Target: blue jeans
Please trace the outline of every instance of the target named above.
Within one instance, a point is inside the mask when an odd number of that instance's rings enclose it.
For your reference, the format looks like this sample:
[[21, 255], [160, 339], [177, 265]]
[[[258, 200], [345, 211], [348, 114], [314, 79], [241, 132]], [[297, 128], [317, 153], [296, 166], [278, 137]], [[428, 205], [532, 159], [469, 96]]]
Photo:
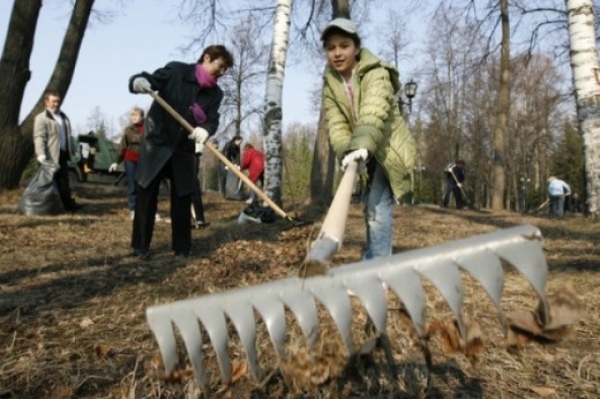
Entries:
[[550, 196], [550, 214], [559, 217], [563, 217], [564, 215], [564, 197], [563, 195], [560, 195], [556, 196]]
[[136, 200], [137, 196], [135, 174], [137, 167], [137, 162], [130, 161], [125, 159], [124, 164], [127, 183], [128, 205], [130, 211], [135, 211]]
[[393, 229], [393, 209], [395, 202], [388, 179], [379, 165], [377, 164], [373, 173], [369, 180], [366, 190], [363, 197], [364, 212], [366, 224], [367, 242], [363, 259], [366, 260], [378, 257], [390, 256], [392, 253]]

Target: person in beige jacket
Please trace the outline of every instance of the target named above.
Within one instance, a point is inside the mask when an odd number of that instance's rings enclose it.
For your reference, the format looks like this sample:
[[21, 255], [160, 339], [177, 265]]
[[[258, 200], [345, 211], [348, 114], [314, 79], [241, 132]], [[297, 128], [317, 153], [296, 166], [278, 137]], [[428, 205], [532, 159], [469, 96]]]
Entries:
[[399, 111], [396, 94], [400, 88], [398, 71], [361, 46], [361, 41], [354, 23], [350, 19], [338, 18], [330, 22], [323, 31], [321, 36], [328, 63], [324, 76], [323, 105], [328, 125], [329, 141], [343, 170], [351, 162], [358, 162], [366, 170], [367, 186], [363, 198], [367, 241], [364, 254], [364, 260], [392, 254], [393, 232], [393, 205], [410, 190], [410, 179], [416, 154], [415, 144]]
[[44, 96], [45, 105], [46, 109], [35, 117], [33, 134], [35, 153], [38, 162], [42, 164], [45, 162], [51, 162], [59, 166], [57, 171], [54, 176], [63, 206], [68, 211], [78, 211], [82, 206], [73, 199], [69, 183], [69, 176], [67, 163], [70, 157], [73, 152], [71, 140], [71, 125], [69, 119], [64, 112], [60, 111], [61, 99], [60, 94], [56, 91], [47, 91]]

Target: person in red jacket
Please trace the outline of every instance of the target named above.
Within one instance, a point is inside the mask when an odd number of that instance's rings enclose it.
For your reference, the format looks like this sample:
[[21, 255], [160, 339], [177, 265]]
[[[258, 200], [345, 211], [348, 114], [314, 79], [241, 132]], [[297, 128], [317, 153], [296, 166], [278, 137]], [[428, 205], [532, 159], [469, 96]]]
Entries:
[[[242, 171], [247, 169], [249, 174], [249, 179], [256, 185], [260, 187], [264, 184], [264, 178], [265, 158], [263, 153], [256, 149], [250, 144], [248, 143], [244, 145], [243, 155], [240, 167]], [[255, 200], [256, 194], [251, 190], [247, 203], [251, 204]]]

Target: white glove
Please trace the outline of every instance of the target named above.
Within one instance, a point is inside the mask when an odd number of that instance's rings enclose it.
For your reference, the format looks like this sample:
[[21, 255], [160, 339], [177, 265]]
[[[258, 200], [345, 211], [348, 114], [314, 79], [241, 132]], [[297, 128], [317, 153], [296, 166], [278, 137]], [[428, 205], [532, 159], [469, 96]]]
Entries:
[[350, 163], [353, 162], [359, 163], [366, 161], [368, 157], [368, 151], [365, 149], [359, 149], [351, 152], [346, 155], [343, 159], [341, 165], [342, 170], [345, 170]]
[[208, 131], [203, 128], [199, 127], [196, 127], [188, 137], [188, 138], [193, 140], [198, 144], [203, 145], [209, 137], [209, 135]]
[[133, 80], [132, 87], [134, 92], [139, 93], [144, 93], [151, 92], [152, 90], [150, 82], [145, 78], [143, 77], [138, 77]]
[[117, 163], [113, 163], [109, 166], [108, 171], [109, 172], [115, 172], [117, 169], [118, 165]]
[[44, 155], [40, 155], [37, 157], [37, 161], [41, 164], [46, 160], [46, 156]]
[[460, 188], [462, 188], [462, 184], [461, 183], [457, 183], [457, 186]]

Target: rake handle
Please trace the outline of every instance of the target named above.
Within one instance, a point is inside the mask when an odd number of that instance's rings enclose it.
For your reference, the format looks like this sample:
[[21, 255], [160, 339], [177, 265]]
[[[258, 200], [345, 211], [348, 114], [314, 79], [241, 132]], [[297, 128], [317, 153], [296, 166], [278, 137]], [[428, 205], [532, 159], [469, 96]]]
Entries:
[[449, 171], [453, 178], [453, 179], [459, 188], [461, 192], [463, 197], [468, 204], [470, 202], [467, 197], [465, 192], [453, 171], [450, 169]]
[[326, 215], [322, 226], [317, 238], [313, 243], [305, 261], [305, 263], [313, 261], [322, 262], [330, 260], [341, 247], [344, 239], [347, 221], [353, 189], [357, 173], [358, 164], [352, 161], [347, 167]]
[[[280, 216], [291, 221], [293, 219], [275, 203], [243, 173], [231, 162], [211, 143], [207, 141], [204, 145], [210, 152], [226, 166], [242, 181], [253, 191], [257, 194], [258, 197], [266, 203]], [[195, 128], [185, 119], [155, 91], [148, 92], [153, 99], [157, 102], [175, 119], [191, 134]]]

